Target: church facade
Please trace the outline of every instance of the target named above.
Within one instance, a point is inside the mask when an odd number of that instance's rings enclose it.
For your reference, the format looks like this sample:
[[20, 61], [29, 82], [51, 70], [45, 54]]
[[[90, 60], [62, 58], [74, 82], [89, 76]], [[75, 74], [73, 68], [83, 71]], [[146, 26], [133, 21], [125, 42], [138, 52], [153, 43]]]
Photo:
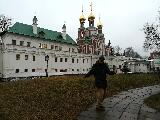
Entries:
[[91, 11], [89, 16], [88, 17], [88, 27], [86, 27], [84, 26], [86, 19], [83, 14], [83, 7], [82, 10], [82, 14], [79, 19], [80, 25], [80, 27], [78, 29], [78, 39], [77, 37], [78, 51], [79, 53], [90, 54], [99, 55], [103, 55], [105, 56], [111, 54], [112, 50], [111, 52], [112, 49], [110, 45], [111, 44], [109, 40], [108, 43], [109, 41], [108, 45], [105, 44], [105, 40], [104, 35], [102, 29], [103, 26], [100, 20], [100, 16], [99, 18], [99, 22], [97, 23], [97, 27], [95, 27], [95, 17], [92, 11], [92, 4], [91, 7]]

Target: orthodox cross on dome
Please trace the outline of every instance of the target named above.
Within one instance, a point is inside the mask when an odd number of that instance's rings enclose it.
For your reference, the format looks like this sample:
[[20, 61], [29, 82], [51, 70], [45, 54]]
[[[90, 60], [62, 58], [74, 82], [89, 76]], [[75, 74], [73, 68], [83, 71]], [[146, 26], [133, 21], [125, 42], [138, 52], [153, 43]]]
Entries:
[[82, 5], [82, 16], [81, 14], [80, 19], [85, 19], [84, 15], [83, 14], [83, 3]]
[[81, 27], [84, 27], [85, 20], [86, 20], [83, 14], [83, 3], [82, 6], [82, 13], [79, 19]]
[[92, 4], [93, 6], [92, 1], [90, 5], [91, 9], [91, 13], [92, 11]]
[[34, 16], [36, 16], [36, 10], [34, 13]]
[[89, 27], [94, 27], [94, 21], [95, 17], [92, 12], [93, 8], [92, 10], [92, 1], [90, 5], [91, 9], [91, 12], [89, 16], [88, 15]]
[[101, 22], [101, 17], [99, 15], [99, 25], [102, 26], [103, 26]]
[[82, 5], [82, 15], [83, 13], [83, 3]]

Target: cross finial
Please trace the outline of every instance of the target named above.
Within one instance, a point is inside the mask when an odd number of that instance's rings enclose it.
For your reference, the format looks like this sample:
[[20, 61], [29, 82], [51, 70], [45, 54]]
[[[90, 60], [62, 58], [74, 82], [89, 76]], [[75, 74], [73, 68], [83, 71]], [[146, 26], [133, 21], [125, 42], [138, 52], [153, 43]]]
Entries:
[[37, 11], [34, 11], [34, 15], [35, 17], [37, 13], [35, 12]]
[[91, 13], [92, 11], [92, 1], [90, 5], [91, 7]]
[[83, 13], [83, 3], [82, 5], [82, 15]]

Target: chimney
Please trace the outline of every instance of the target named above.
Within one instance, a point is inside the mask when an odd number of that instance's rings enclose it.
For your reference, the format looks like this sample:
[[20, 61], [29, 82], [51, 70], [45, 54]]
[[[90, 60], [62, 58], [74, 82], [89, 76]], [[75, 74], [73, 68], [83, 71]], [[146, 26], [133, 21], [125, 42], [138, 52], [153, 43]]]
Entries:
[[33, 19], [33, 25], [32, 23], [33, 27], [33, 33], [36, 34], [37, 34], [37, 24], [38, 26], [37, 21], [38, 21], [35, 15]]
[[62, 28], [62, 36], [65, 41], [66, 39], [66, 25], [64, 24]]

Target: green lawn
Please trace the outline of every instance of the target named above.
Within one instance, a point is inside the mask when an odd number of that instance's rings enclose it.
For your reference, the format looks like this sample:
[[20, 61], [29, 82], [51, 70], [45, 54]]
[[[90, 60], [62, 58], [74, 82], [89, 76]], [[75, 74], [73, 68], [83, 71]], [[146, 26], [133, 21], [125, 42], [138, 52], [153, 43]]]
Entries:
[[145, 100], [145, 104], [150, 107], [155, 109], [160, 112], [160, 93], [149, 97], [146, 99]]
[[[0, 85], [0, 120], [74, 120], [80, 112], [86, 109], [90, 105], [95, 102], [94, 78], [92, 77], [85, 79], [81, 76], [61, 76], [55, 77], [46, 78], [31, 80], [27, 80], [8, 82], [1, 82]], [[120, 74], [118, 75], [109, 76], [108, 87], [108, 95], [106, 96], [111, 96], [123, 90], [139, 87], [152, 85], [160, 83], [160, 81], [156, 75], [148, 74]]]

